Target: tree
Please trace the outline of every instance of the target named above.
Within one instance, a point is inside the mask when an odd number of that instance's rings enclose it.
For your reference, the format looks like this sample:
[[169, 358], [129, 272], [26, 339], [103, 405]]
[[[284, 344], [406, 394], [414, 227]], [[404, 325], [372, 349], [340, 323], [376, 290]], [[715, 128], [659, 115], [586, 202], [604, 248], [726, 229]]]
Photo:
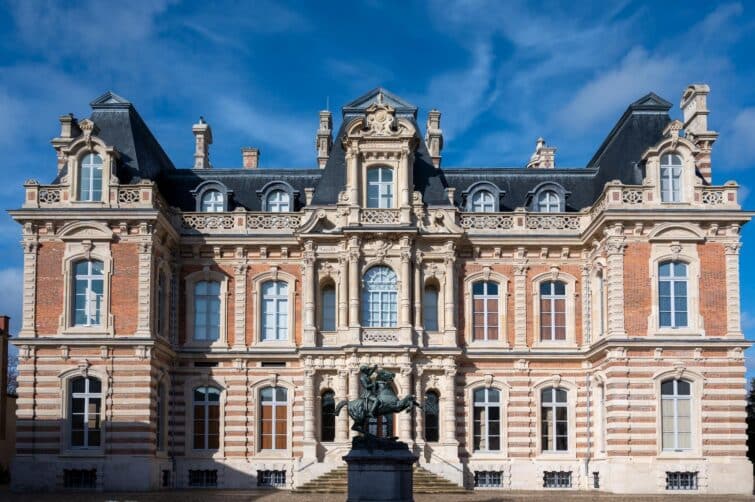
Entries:
[[755, 378], [751, 378], [747, 396], [747, 416], [746, 420], [747, 426], [747, 443], [748, 445], [747, 456], [753, 464], [754, 474], [755, 476]]
[[18, 382], [18, 355], [9, 355], [8, 360], [8, 365], [7, 374], [8, 378], [7, 382], [7, 393], [14, 396], [17, 394]]

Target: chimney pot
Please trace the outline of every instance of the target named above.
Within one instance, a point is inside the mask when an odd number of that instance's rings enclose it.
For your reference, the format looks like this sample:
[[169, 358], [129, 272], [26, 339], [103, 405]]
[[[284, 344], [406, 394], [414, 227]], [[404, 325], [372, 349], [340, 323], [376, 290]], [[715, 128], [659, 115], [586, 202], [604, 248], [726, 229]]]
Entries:
[[211, 168], [209, 157], [209, 145], [211, 145], [213, 141], [211, 129], [202, 116], [200, 116], [198, 123], [194, 124], [192, 128], [195, 138], [195, 152], [194, 156], [195, 160], [194, 167], [196, 169], [207, 169]]
[[250, 147], [243, 147], [242, 152], [243, 168], [248, 169], [257, 169], [259, 166], [259, 157], [260, 153], [258, 148]]

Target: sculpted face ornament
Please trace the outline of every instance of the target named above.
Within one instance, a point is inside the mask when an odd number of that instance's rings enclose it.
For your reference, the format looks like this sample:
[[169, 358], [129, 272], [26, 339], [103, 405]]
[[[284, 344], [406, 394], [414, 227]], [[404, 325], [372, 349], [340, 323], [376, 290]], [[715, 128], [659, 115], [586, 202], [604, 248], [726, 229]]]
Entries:
[[348, 414], [354, 422], [352, 430], [359, 432], [368, 437], [374, 437], [368, 430], [369, 419], [404, 411], [410, 412], [414, 407], [422, 407], [411, 393], [400, 400], [391, 387], [395, 374], [383, 369], [378, 369], [377, 365], [372, 366], [362, 365], [359, 371], [359, 378], [362, 390], [359, 398], [349, 401], [343, 400], [336, 405], [335, 414], [339, 415], [342, 408], [347, 407]]

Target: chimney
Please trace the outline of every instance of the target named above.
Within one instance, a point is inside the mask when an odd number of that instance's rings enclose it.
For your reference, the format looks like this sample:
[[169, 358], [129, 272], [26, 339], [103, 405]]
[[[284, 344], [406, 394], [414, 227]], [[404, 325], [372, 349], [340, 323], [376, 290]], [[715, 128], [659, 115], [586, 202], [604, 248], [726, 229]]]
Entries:
[[195, 152], [194, 156], [195, 160], [194, 165], [194, 169], [210, 169], [211, 167], [209, 156], [209, 147], [212, 143], [212, 132], [210, 126], [205, 122], [204, 118], [200, 116], [198, 123], [194, 124], [192, 129], [195, 137]]
[[321, 169], [325, 167], [331, 151], [332, 145], [332, 115], [330, 111], [320, 111], [319, 116], [319, 127], [316, 136], [316, 144], [318, 159], [318, 164]]
[[258, 148], [248, 147], [242, 147], [242, 151], [243, 169], [257, 169], [259, 166], [259, 159], [260, 153]]
[[443, 135], [440, 123], [441, 113], [436, 109], [432, 109], [428, 114], [426, 126], [425, 143], [435, 168], [440, 168], [441, 160], [441, 152], [443, 148]]
[[531, 157], [526, 167], [528, 168], [545, 169], [551, 169], [555, 168], [555, 156], [556, 148], [554, 147], [547, 146], [545, 140], [540, 136], [536, 141], [536, 146], [535, 151]]
[[7, 316], [4, 315], [0, 316], [0, 336], [5, 335], [9, 335], [9, 322], [10, 318]]
[[710, 91], [709, 85], [703, 84], [692, 84], [687, 87], [683, 93], [680, 105], [683, 115], [683, 125], [686, 138], [697, 146], [700, 152], [696, 157], [696, 165], [702, 176], [710, 184], [712, 180], [711, 165], [711, 156], [712, 146], [718, 136], [717, 132], [708, 130], [708, 125], [707, 121], [709, 112], [707, 108], [707, 97]]

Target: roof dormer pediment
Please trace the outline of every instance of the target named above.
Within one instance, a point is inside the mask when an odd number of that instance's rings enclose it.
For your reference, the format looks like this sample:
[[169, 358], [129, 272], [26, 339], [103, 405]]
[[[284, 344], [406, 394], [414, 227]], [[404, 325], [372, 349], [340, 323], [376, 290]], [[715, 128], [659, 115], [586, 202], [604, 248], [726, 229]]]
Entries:
[[351, 115], [363, 115], [367, 110], [376, 105], [383, 105], [389, 107], [394, 110], [397, 116], [401, 116], [410, 117], [416, 120], [417, 112], [417, 107], [381, 87], [377, 87], [349, 103], [345, 105], [342, 109], [344, 117]]

